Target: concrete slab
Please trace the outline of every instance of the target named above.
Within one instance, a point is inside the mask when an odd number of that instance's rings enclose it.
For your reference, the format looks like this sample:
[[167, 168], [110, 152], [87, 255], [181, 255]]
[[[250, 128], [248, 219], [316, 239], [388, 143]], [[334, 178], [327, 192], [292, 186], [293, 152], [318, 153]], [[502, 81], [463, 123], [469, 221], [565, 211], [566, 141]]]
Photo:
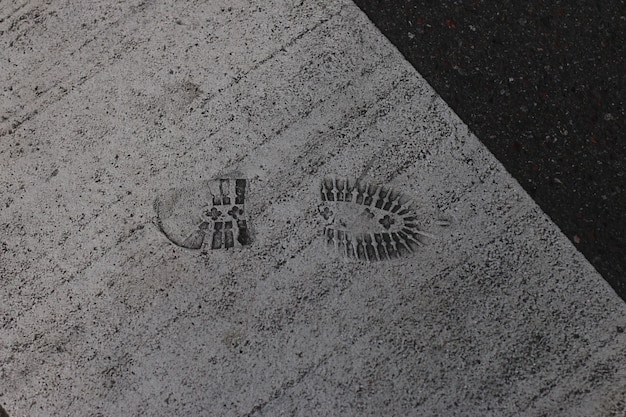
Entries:
[[[68, 4], [35, 2], [2, 6], [2, 135], [0, 139], [0, 400], [11, 416], [104, 415], [618, 415], [626, 410], [626, 306], [437, 95], [352, 3], [345, 1], [304, 2], [275, 0], [259, 6], [245, 0], [173, 3], [160, 0], [109, 5], [95, 1], [78, 13]], [[240, 231], [237, 188], [220, 188], [218, 179], [246, 179], [245, 214], [250, 238], [227, 249], [226, 223]], [[219, 224], [223, 247], [211, 248]], [[419, 231], [413, 244], [407, 231]]]

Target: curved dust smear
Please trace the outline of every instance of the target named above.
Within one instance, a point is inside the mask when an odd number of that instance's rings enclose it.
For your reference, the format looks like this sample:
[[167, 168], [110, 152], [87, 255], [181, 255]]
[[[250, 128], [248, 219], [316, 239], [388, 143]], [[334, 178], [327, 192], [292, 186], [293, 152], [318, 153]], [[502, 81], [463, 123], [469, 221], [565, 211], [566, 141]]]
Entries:
[[431, 236], [419, 229], [414, 205], [410, 199], [390, 187], [382, 186], [351, 179], [328, 177], [322, 180], [320, 190], [322, 203], [319, 207], [320, 214], [326, 221], [324, 236], [329, 247], [346, 257], [370, 261], [378, 261], [394, 259], [413, 253], [418, 247], [423, 245], [423, 238]]
[[209, 181], [190, 187], [170, 190], [155, 201], [155, 207], [159, 228], [171, 242], [181, 247], [194, 250], [239, 247], [251, 244], [251, 238], [249, 232], [245, 209], [245, 196], [247, 184], [247, 179], [230, 179], [226, 178]]

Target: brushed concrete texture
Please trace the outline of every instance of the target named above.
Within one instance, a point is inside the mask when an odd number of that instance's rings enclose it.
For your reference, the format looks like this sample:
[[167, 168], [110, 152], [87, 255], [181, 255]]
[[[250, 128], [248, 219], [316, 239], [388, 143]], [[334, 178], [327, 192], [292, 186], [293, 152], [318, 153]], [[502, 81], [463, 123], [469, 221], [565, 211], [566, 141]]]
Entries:
[[[626, 306], [438, 96], [351, 2], [335, 0], [305, 2], [292, 0], [184, 2], [136, 1], [118, 2], [29, 2], [0, 4], [2, 111], [0, 154], [0, 402], [10, 416], [373, 415], [611, 416], [626, 413]], [[425, 236], [423, 248], [397, 259], [372, 263], [340, 256], [326, 246], [320, 212], [320, 181], [331, 175], [387, 185], [413, 200]], [[246, 209], [253, 244], [227, 249], [184, 249], [172, 243], [158, 228], [157, 207], [173, 191], [197, 190], [214, 178], [247, 178]]]

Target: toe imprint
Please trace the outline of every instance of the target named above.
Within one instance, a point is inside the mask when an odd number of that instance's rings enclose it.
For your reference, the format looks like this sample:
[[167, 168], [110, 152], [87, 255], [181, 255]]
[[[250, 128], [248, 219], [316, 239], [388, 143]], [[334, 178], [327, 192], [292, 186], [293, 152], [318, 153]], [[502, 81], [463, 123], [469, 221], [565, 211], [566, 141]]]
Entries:
[[423, 237], [428, 235], [420, 231], [412, 200], [390, 187], [372, 184], [352, 179], [326, 177], [322, 180], [320, 190], [322, 203], [319, 207], [319, 212], [326, 224], [324, 236], [328, 245], [342, 255], [347, 257], [370, 261], [386, 260], [408, 255], [423, 244]]

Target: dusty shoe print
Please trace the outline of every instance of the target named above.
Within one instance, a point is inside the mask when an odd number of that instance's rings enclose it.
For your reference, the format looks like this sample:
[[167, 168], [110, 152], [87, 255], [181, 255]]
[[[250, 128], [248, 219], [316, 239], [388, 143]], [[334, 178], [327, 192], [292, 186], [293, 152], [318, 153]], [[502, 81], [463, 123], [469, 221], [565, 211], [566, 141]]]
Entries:
[[320, 187], [321, 204], [318, 209], [326, 225], [324, 234], [327, 244], [343, 256], [371, 261], [394, 259], [414, 252], [422, 243], [423, 236], [430, 236], [420, 231], [412, 201], [407, 197], [391, 188], [351, 179], [328, 177], [322, 180]]
[[166, 237], [176, 245], [189, 249], [214, 249], [239, 247], [251, 244], [245, 210], [245, 198], [247, 183], [247, 179], [230, 179], [226, 178], [204, 182], [197, 185], [185, 188], [171, 190], [155, 201], [155, 208], [157, 215], [157, 224]]

